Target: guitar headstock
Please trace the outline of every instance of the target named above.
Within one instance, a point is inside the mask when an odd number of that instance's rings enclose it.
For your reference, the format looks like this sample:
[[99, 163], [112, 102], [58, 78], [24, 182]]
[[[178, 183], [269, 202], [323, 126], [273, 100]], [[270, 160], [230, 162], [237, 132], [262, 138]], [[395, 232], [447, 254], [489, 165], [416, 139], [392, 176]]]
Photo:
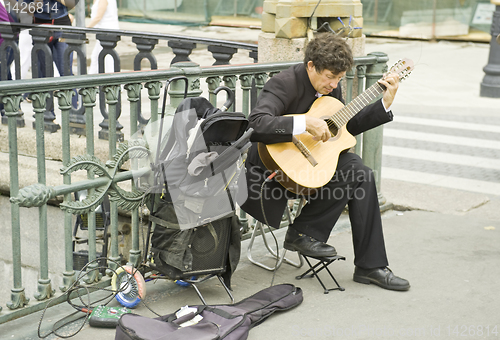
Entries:
[[410, 59], [405, 58], [400, 60], [390, 68], [389, 72], [392, 73], [398, 74], [400, 81], [406, 79], [414, 68], [414, 64], [412, 60]]

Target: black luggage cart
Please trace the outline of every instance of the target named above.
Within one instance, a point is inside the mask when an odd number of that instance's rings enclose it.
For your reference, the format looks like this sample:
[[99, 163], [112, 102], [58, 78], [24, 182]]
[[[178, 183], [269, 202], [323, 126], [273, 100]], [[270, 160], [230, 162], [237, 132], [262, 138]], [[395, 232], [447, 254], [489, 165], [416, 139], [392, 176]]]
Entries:
[[118, 302], [127, 307], [134, 307], [139, 301], [144, 280], [140, 276], [150, 279], [169, 279], [194, 288], [202, 302], [207, 304], [196, 285], [216, 276], [234, 303], [230, 289], [230, 278], [238, 263], [240, 254], [240, 222], [236, 212], [236, 205], [246, 196], [246, 188], [244, 164], [247, 152], [251, 145], [250, 140], [252, 129], [248, 129], [248, 121], [242, 113], [226, 111], [234, 103], [234, 94], [228, 87], [220, 87], [215, 90], [216, 95], [221, 89], [227, 92], [228, 99], [221, 109], [216, 108], [207, 100], [201, 97], [185, 98], [177, 108], [168, 133], [163, 133], [167, 90], [170, 81], [184, 79], [187, 88], [187, 78], [177, 76], [166, 83], [156, 148], [151, 165], [152, 171], [149, 181], [152, 185], [149, 189], [146, 201], [149, 212], [149, 221], [142, 264], [136, 269], [127, 267], [113, 276], [113, 289], [121, 290], [117, 295]]

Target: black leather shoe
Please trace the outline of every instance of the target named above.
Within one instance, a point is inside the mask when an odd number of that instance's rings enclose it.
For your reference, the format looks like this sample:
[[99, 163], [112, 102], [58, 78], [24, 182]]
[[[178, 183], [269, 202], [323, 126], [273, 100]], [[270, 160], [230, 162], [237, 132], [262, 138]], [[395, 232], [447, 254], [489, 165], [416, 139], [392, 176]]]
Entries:
[[284, 244], [284, 248], [288, 250], [295, 251], [307, 256], [316, 257], [328, 257], [337, 255], [335, 248], [323, 242], [317, 240], [312, 237], [302, 234], [298, 232], [292, 228], [288, 228], [285, 238]]
[[359, 267], [355, 267], [354, 275], [353, 276], [353, 280], [360, 283], [367, 284], [373, 283], [383, 288], [391, 290], [404, 291], [409, 290], [410, 286], [408, 281], [399, 277], [395, 276], [392, 272], [388, 267], [382, 268], [368, 269], [364, 269]]

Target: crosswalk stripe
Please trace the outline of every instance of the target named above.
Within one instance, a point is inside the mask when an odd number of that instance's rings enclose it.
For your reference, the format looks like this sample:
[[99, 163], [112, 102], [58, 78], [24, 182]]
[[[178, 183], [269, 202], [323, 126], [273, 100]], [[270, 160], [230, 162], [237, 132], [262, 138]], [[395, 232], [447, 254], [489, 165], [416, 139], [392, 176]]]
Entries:
[[462, 155], [453, 154], [441, 152], [407, 148], [394, 146], [384, 145], [382, 151], [383, 155], [415, 159], [443, 163], [491, 169], [500, 169], [500, 160], [481, 157]]
[[441, 143], [452, 144], [464, 146], [468, 146], [481, 148], [500, 149], [500, 141], [462, 137], [447, 135], [419, 132], [398, 129], [384, 128], [384, 136], [398, 138], [415, 140], [432, 142]]
[[432, 119], [396, 115], [394, 118], [394, 122], [398, 122], [403, 123], [420, 125], [429, 126], [441, 127], [445, 128], [462, 129], [472, 131], [478, 131], [500, 133], [500, 126], [496, 125], [490, 125], [473, 123], [453, 121], [446, 120]]
[[500, 191], [500, 183], [497, 183], [457, 177], [434, 174], [386, 167], [382, 167], [382, 178], [397, 180], [421, 184], [431, 185], [480, 193], [486, 194], [499, 195]]

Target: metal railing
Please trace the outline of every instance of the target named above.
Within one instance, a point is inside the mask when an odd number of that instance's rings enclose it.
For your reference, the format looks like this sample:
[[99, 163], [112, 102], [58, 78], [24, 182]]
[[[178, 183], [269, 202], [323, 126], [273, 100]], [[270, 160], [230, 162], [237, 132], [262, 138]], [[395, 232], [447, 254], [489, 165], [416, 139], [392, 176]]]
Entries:
[[[77, 75], [87, 74], [87, 52], [85, 47], [89, 42], [89, 37], [95, 37], [102, 47], [98, 60], [99, 73], [105, 73], [104, 57], [109, 56], [113, 59], [113, 72], [122, 72], [122, 61], [116, 49], [122, 37], [129, 37], [138, 49], [133, 61], [133, 71], [141, 70], [143, 60], [148, 60], [150, 69], [167, 68], [178, 62], [191, 62], [190, 56], [195, 48], [202, 44], [213, 57], [213, 65], [225, 65], [230, 64], [233, 55], [239, 51], [247, 51], [250, 58], [257, 63], [257, 54], [258, 48], [256, 44], [186, 36], [171, 34], [142, 32], [122, 30], [51, 25], [38, 25], [0, 22], [0, 35], [6, 40], [0, 47], [0, 56], [6, 56], [7, 48], [11, 48], [13, 52], [15, 71], [13, 79], [21, 80], [20, 61], [20, 52], [16, 42], [21, 31], [28, 30], [33, 42], [31, 64], [32, 78], [39, 78], [39, 68], [43, 67], [47, 78], [54, 77], [53, 57], [47, 44], [56, 32], [60, 41], [67, 43], [68, 47], [63, 56], [63, 74], [73, 74], [71, 62], [73, 51], [77, 58]], [[85, 108], [82, 104], [77, 107], [71, 106], [69, 120], [72, 127], [69, 133], [83, 135], [86, 131], [79, 126], [85, 124], [84, 112]], [[100, 124], [99, 139], [107, 139], [110, 131], [104, 93], [99, 90], [100, 110], [103, 120]], [[173, 55], [168, 65], [159, 65], [154, 52], [156, 47], [165, 40]], [[56, 132], [60, 127], [55, 121], [52, 104], [52, 96], [50, 96], [48, 105], [44, 114], [44, 126], [47, 132]], [[0, 80], [7, 80], [7, 68], [1, 68]], [[121, 124], [117, 122], [116, 127], [119, 139], [123, 139]], [[143, 127], [147, 122], [139, 110], [138, 115], [139, 122]], [[38, 54], [44, 55], [45, 65], [38, 65]], [[19, 115], [17, 123], [21, 127], [25, 125], [24, 117]], [[119, 119], [121, 111], [121, 102], [116, 108]]]
[[[96, 210], [107, 193], [110, 200], [110, 244], [108, 256], [112, 261], [120, 261], [122, 255], [126, 256], [126, 261], [137, 266], [143, 256], [140, 244], [140, 230], [141, 226], [139, 212], [145, 194], [133, 186], [133, 173], [125, 164], [134, 152], [149, 153], [148, 144], [141, 138], [133, 138], [140, 129], [139, 111], [147, 106], [151, 113], [151, 121], [157, 121], [162, 87], [167, 80], [181, 76], [187, 77], [189, 97], [203, 95], [205, 87], [211, 104], [217, 105], [217, 98], [213, 91], [220, 85], [225, 85], [237, 93], [233, 108], [246, 114], [250, 112], [251, 104], [270, 76], [287, 68], [297, 62], [213, 66], [201, 67], [193, 62], [181, 62], [173, 65], [170, 69], [38, 79], [6, 81], [0, 81], [0, 96], [5, 108], [8, 123], [10, 200], [12, 241], [12, 279], [11, 298], [7, 305], [9, 309], [0, 313], [0, 323], [43, 309], [48, 298], [64, 300], [63, 294], [75, 281], [76, 275], [73, 262], [73, 214], [88, 214], [88, 261], [96, 259]], [[36, 137], [36, 153], [38, 182], [19, 188], [18, 118], [20, 114], [18, 108], [25, 90], [30, 89], [30, 97], [35, 117]], [[25, 287], [34, 283], [22, 281], [22, 263], [20, 211], [22, 207], [38, 209], [39, 261], [36, 299], [37, 303], [29, 305], [29, 299], [25, 293]], [[44, 114], [47, 108], [47, 100], [52, 92], [57, 100], [61, 123], [60, 142], [62, 151], [61, 168], [62, 184], [52, 186], [47, 184], [45, 138], [49, 135], [44, 132]], [[62, 284], [56, 293], [49, 276], [49, 260], [47, 207], [55, 201], [64, 212], [64, 248], [60, 256], [64, 258], [64, 271], [58, 275], [62, 278]], [[386, 69], [388, 59], [385, 54], [380, 53], [356, 58], [354, 70], [348, 72], [344, 83], [347, 103], [355, 95], [378, 80]], [[113, 133], [109, 134], [107, 161], [100, 159], [95, 150], [96, 146], [94, 116], [100, 93], [104, 98], [108, 113], [109, 131], [115, 131], [118, 117], [118, 106], [122, 104], [122, 111], [129, 114], [128, 133], [118, 145], [119, 136]], [[71, 101], [75, 87], [81, 97], [84, 110], [85, 153], [71, 157]], [[367, 165], [380, 172], [381, 155], [373, 151], [382, 147], [382, 132], [378, 128], [364, 134], [359, 140], [363, 146], [363, 154], [372, 152], [377, 156], [366, 159]], [[119, 212], [127, 212], [131, 227], [131, 248], [128, 254], [119, 254]], [[184, 81], [176, 80], [171, 82], [168, 93], [170, 100], [165, 111], [172, 113], [183, 98], [185, 86]], [[84, 277], [87, 285], [102, 285], [104, 279], [95, 271]], [[82, 201], [75, 201], [71, 193], [88, 189], [88, 197]], [[87, 179], [75, 181], [71, 174], [77, 170], [84, 170], [87, 174]], [[144, 88], [147, 92], [149, 103], [140, 100]], [[129, 183], [129, 189], [120, 188], [119, 183]], [[120, 101], [121, 92], [126, 92], [126, 100]], [[138, 170], [145, 173], [150, 169], [146, 167]], [[109, 267], [117, 265], [110, 260]]]

